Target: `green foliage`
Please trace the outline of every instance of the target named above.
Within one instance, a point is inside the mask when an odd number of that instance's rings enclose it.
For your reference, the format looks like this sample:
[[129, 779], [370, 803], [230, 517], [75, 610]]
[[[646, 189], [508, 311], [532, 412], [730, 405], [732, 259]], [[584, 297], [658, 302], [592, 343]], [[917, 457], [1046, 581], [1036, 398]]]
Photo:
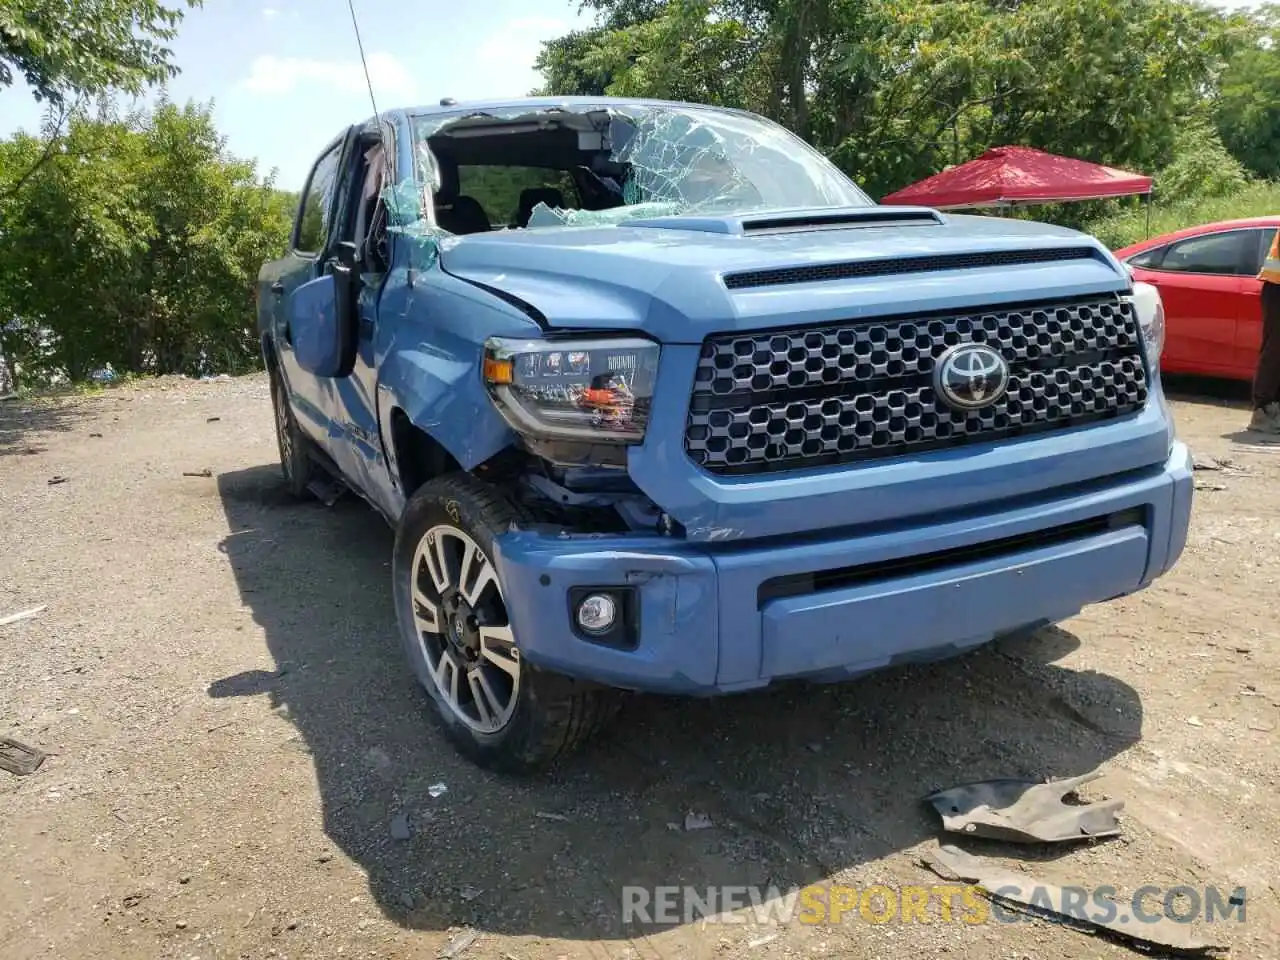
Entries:
[[[210, 104], [178, 106], [163, 100], [153, 112], [128, 115], [73, 116], [65, 136], [51, 142], [20, 134], [0, 145], [0, 317], [3, 354], [21, 364], [25, 376], [39, 379], [62, 375], [78, 381], [107, 364], [118, 372], [187, 373], [242, 370], [258, 364], [253, 285], [262, 262], [283, 253], [294, 209], [290, 197], [257, 178], [254, 164], [231, 157], [213, 125]], [[6, 191], [6, 184], [27, 174], [41, 155], [48, 155], [21, 191]]]
[[1170, 163], [1179, 124], [1210, 112], [1205, 93], [1214, 89], [1225, 63], [1257, 33], [1244, 16], [1230, 16], [1189, 0], [933, 0], [672, 0], [636, 4], [636, 0], [594, 0], [603, 15], [600, 25], [546, 45], [539, 62], [551, 94], [603, 93], [688, 99], [748, 108], [785, 124], [825, 152], [875, 197], [1002, 144], [1021, 144], [1141, 171], [1155, 170]]
[[[182, 7], [151, 0], [0, 0], [0, 89], [11, 86], [16, 75], [22, 75], [39, 100], [56, 104], [117, 89], [137, 94], [146, 86], [169, 79], [178, 72], [171, 62], [172, 51], [164, 45], [175, 37], [184, 12]], [[181, 0], [188, 7], [200, 6], [203, 0]]]
[[1232, 57], [1222, 75], [1215, 116], [1217, 127], [1225, 144], [1253, 173], [1268, 178], [1280, 178], [1280, 5], [1267, 5], [1259, 12], [1257, 37]]
[[[1156, 204], [1151, 211], [1150, 237], [1197, 225], [1235, 219], [1272, 215], [1280, 211], [1280, 182], [1256, 182], [1231, 195], [1199, 199], [1171, 205]], [[1148, 238], [1146, 207], [1131, 201], [1123, 211], [1088, 223], [1083, 228], [1114, 250]]]
[[1207, 123], [1193, 122], [1181, 128], [1174, 141], [1174, 155], [1172, 161], [1156, 174], [1152, 188], [1162, 204], [1179, 204], [1198, 198], [1215, 198], [1236, 194], [1246, 185], [1247, 177], [1244, 167], [1226, 148], [1215, 130]]

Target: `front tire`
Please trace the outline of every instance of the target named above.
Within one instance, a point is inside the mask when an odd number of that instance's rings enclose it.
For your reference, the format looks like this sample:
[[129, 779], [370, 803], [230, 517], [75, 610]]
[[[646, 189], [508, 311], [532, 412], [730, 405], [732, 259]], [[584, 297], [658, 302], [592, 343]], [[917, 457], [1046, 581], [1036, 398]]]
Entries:
[[511, 773], [529, 773], [545, 767], [582, 745], [616, 713], [615, 692], [538, 669], [523, 661], [507, 612], [506, 600], [493, 559], [493, 539], [522, 516], [519, 507], [497, 489], [465, 474], [452, 474], [426, 483], [411, 496], [398, 527], [393, 556], [393, 585], [398, 622], [407, 655], [447, 737], [459, 751], [481, 767]]
[[315, 469], [308, 450], [308, 442], [299, 429], [288, 399], [287, 392], [278, 373], [272, 372], [270, 377], [271, 393], [274, 414], [276, 435], [282, 474], [289, 493], [296, 499], [305, 499], [309, 497], [308, 487], [313, 478]]

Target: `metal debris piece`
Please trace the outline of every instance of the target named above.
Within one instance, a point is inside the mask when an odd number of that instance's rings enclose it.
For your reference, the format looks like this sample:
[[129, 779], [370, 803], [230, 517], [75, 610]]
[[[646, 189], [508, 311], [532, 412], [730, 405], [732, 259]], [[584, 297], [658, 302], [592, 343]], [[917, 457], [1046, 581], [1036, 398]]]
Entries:
[[437, 954], [438, 960], [450, 960], [459, 956], [479, 939], [480, 932], [471, 928], [466, 928], [454, 936]]
[[183, 476], [186, 477], [207, 478], [211, 478], [213, 475], [211, 468], [205, 468], [198, 471], [184, 471]]
[[1228, 488], [1226, 485], [1218, 483], [1211, 483], [1203, 481], [1196, 481], [1193, 488], [1200, 491], [1213, 492], [1225, 492]]
[[220, 417], [216, 416], [212, 416], [207, 418], [206, 422], [211, 423], [220, 421]]
[[8, 771], [18, 776], [26, 776], [35, 772], [46, 758], [46, 753], [7, 737], [0, 737], [0, 768]]
[[1123, 800], [1110, 800], [1081, 805], [1067, 805], [1062, 799], [1083, 784], [1098, 778], [1101, 772], [1095, 771], [1083, 776], [1047, 783], [1016, 779], [997, 779], [969, 784], [934, 793], [925, 798], [942, 817], [944, 829], [973, 836], [1017, 842], [1065, 842], [1118, 835], [1121, 829], [1116, 815], [1123, 807]]
[[0, 618], [0, 626], [4, 626], [24, 620], [35, 616], [47, 609], [47, 605], [42, 604], [38, 606], [14, 613]]
[[47, 485], [58, 485], [69, 481], [69, 477], [58, 475], [51, 478], [47, 481]]
[[1085, 887], [1065, 889], [1022, 874], [1011, 873], [950, 845], [942, 845], [922, 859], [925, 866], [946, 880], [972, 883], [979, 887], [990, 900], [1088, 932], [1102, 931], [1128, 943], [1157, 948], [1174, 956], [1205, 956], [1226, 947], [1206, 943], [1192, 936], [1186, 925], [1163, 917], [1157, 919], [1137, 918], [1129, 915], [1124, 905], [1110, 900], [1105, 910], [1097, 893], [1088, 901], [1078, 895]]
[[316, 477], [307, 485], [307, 490], [326, 507], [331, 507], [348, 489], [346, 485], [336, 480], [329, 478]]

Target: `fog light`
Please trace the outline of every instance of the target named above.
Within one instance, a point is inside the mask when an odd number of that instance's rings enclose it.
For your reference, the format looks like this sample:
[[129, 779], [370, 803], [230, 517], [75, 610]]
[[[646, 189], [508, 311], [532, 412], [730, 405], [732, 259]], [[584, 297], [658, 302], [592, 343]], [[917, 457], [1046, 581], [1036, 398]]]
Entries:
[[586, 632], [595, 635], [607, 633], [613, 627], [616, 616], [616, 605], [612, 597], [606, 594], [590, 594], [579, 604], [576, 615], [579, 626]]

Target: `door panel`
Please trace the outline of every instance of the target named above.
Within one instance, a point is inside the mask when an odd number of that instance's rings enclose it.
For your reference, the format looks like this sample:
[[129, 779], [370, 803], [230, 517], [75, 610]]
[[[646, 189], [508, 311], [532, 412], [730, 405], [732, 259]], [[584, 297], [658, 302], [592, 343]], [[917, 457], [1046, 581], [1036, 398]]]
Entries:
[[320, 275], [322, 253], [328, 244], [340, 163], [344, 140], [340, 138], [330, 146], [317, 162], [308, 180], [293, 237], [289, 263], [272, 292], [279, 306], [273, 310], [276, 326], [274, 338], [285, 386], [289, 393], [300, 429], [331, 453], [334, 424], [323, 381], [298, 366], [293, 350], [289, 318], [288, 300], [297, 288]]
[[355, 366], [351, 375], [335, 382], [337, 411], [344, 433], [344, 441], [338, 452], [338, 463], [346, 481], [390, 515], [395, 509], [378, 417], [377, 392], [379, 301], [385, 277], [385, 209], [381, 203], [381, 191], [391, 179], [381, 143], [363, 143], [354, 158], [353, 189], [350, 203], [346, 205], [343, 238], [355, 242], [360, 258], [360, 287], [358, 299], [359, 331]]
[[1200, 235], [1170, 244], [1152, 268], [1135, 268], [1135, 277], [1159, 288], [1166, 312], [1166, 348], [1162, 368], [1169, 371], [1231, 377], [1236, 367], [1236, 346], [1239, 305], [1244, 278], [1241, 274], [1254, 239], [1252, 230], [1233, 230]]

